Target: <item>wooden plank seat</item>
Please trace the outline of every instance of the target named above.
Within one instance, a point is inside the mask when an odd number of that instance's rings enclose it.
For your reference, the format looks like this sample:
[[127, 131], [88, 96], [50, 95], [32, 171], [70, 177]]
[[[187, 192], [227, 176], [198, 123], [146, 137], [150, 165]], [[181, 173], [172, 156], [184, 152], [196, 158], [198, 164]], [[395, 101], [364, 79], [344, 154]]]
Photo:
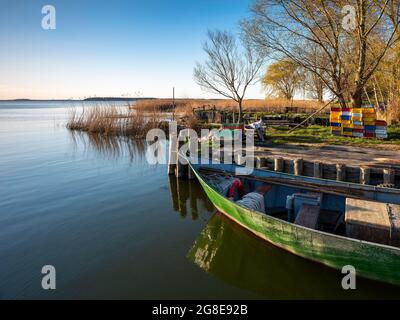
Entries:
[[353, 199], [348, 198], [346, 201], [346, 215], [345, 219], [346, 223], [346, 235], [349, 237], [361, 240], [373, 242], [388, 245], [390, 244], [392, 225], [389, 215], [389, 206], [384, 203]]
[[320, 206], [307, 204], [302, 204], [295, 221], [295, 224], [298, 225], [312, 229], [318, 229], [320, 212]]
[[400, 206], [391, 204], [389, 206], [388, 204], [389, 214], [389, 219], [391, 224], [390, 245], [398, 247], [400, 247]]

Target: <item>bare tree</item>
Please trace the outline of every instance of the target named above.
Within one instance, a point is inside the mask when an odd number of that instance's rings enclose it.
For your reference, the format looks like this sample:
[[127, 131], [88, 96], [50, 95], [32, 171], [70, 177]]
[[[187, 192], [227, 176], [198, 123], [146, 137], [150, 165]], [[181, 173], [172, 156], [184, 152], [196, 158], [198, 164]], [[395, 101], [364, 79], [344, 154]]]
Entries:
[[[245, 33], [252, 43], [262, 49], [268, 49], [278, 59], [285, 57], [294, 61], [317, 76], [324, 84], [338, 99], [342, 106], [346, 106], [346, 93], [350, 89], [350, 97], [355, 107], [360, 106], [365, 85], [371, 77], [385, 56], [389, 48], [393, 47], [399, 40], [400, 6], [398, 0], [257, 0], [252, 8], [252, 19], [243, 22], [242, 26]], [[318, 53], [320, 59], [315, 59], [315, 49]], [[378, 40], [380, 46], [375, 45]]]
[[303, 69], [303, 76], [301, 86], [304, 91], [304, 92], [309, 98], [317, 100], [320, 104], [324, 102], [324, 98], [325, 90], [326, 87], [322, 80], [315, 74], [306, 70]]
[[239, 117], [238, 121], [241, 122], [243, 118], [243, 111], [242, 104], [246, 93], [249, 86], [255, 83], [259, 80], [259, 73], [261, 68], [264, 63], [264, 55], [259, 53], [264, 51], [256, 53], [253, 49], [247, 42], [242, 42], [241, 47], [237, 42], [234, 35], [225, 31], [217, 31], [208, 31], [208, 40], [204, 43], [203, 48], [207, 55], [207, 59], [203, 64], [197, 63], [194, 72], [194, 78], [198, 85], [204, 90], [221, 95], [227, 98], [232, 99], [238, 103], [239, 113]]

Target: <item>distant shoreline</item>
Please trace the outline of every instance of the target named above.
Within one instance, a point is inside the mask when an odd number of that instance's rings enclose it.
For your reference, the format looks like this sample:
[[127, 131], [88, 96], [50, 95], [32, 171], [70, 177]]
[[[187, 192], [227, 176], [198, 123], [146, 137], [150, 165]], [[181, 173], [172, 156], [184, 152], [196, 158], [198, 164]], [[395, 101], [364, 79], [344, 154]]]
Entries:
[[27, 99], [29, 98], [23, 99], [7, 99], [1, 100], [0, 98], [0, 102], [44, 102], [49, 101], [60, 102], [79, 101], [77, 102], [86, 101], [130, 101], [151, 100], [156, 100], [157, 98], [148, 97], [138, 98], [131, 98], [109, 97], [92, 97], [94, 98], [78, 99]]

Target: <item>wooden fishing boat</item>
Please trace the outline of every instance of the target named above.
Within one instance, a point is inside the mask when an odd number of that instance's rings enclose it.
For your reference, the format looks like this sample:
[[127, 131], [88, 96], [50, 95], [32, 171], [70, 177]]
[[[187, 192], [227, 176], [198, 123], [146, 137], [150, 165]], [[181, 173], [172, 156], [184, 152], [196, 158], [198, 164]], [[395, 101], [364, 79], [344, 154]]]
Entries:
[[[389, 232], [389, 240], [382, 236], [384, 227], [380, 225], [367, 225], [361, 226], [347, 218], [351, 210], [358, 218], [363, 215], [374, 218], [373, 211], [376, 207], [398, 210], [400, 202], [400, 190], [333, 181], [309, 177], [304, 177], [271, 171], [254, 169], [251, 174], [246, 174], [245, 169], [238, 175], [238, 166], [230, 164], [194, 164], [189, 160], [189, 164], [212, 203], [223, 214], [261, 238], [300, 257], [340, 270], [345, 266], [352, 265], [359, 276], [400, 286], [400, 251], [398, 239], [393, 236], [398, 222], [395, 214], [388, 218], [392, 228]], [[248, 209], [227, 198], [221, 187], [221, 181], [236, 178], [242, 181], [247, 192], [253, 191], [261, 184], [267, 183], [273, 186], [265, 198], [266, 213]], [[359, 234], [370, 235], [376, 242], [349, 237], [349, 230], [359, 230]], [[379, 235], [374, 238], [374, 234], [365, 231], [376, 230]], [[293, 210], [288, 208], [296, 207], [293, 202], [301, 207]], [[299, 219], [300, 214], [304, 219]], [[312, 203], [317, 199], [317, 203]]]

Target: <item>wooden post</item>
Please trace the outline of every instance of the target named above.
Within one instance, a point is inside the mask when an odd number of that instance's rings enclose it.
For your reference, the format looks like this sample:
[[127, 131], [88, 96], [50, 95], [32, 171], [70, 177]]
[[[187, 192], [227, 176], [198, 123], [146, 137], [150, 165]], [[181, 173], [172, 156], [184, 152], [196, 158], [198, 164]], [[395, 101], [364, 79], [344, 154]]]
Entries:
[[274, 170], [277, 172], [283, 172], [284, 166], [284, 159], [282, 158], [275, 158], [274, 161]]
[[301, 176], [303, 173], [303, 159], [294, 159], [293, 164], [294, 162], [294, 175], [299, 176]]
[[176, 155], [173, 154], [177, 152], [172, 151], [171, 144], [171, 142], [170, 141], [169, 152], [168, 175], [174, 175], [175, 173], [176, 168], [176, 164], [173, 162], [173, 158], [176, 158]]
[[[192, 180], [196, 178], [196, 177], [190, 165], [188, 163], [187, 168], [187, 178], [190, 180]], [[189, 144], [190, 146], [191, 140], [192, 138], [189, 138]], [[194, 157], [194, 155], [190, 153], [191, 158], [193, 155]], [[197, 143], [197, 140], [196, 141]]]
[[267, 165], [267, 160], [269, 159], [262, 157], [256, 157], [256, 161], [255, 159], [256, 164], [256, 168], [265, 168]]
[[247, 167], [250, 167], [255, 168], [257, 164], [257, 161], [255, 157], [253, 156], [242, 156], [241, 159], [241, 163]]
[[175, 120], [175, 106], [176, 108], [175, 101], [175, 87], [173, 87], [173, 107], [172, 109], [173, 111], [172, 116], [174, 122]]
[[317, 163], [314, 163], [314, 177], [317, 178], [323, 178], [323, 164], [319, 162], [315, 162]]
[[178, 150], [183, 146], [185, 142], [183, 141], [178, 141], [177, 145], [178, 145], [177, 153], [178, 155], [178, 160], [176, 166], [176, 176], [177, 178], [181, 178], [185, 177], [185, 173], [187, 172], [187, 165], [184, 165], [182, 162], [183, 159], [180, 156]]
[[336, 167], [337, 177], [337, 181], [346, 181], [346, 165], [342, 164], [337, 164]]
[[[176, 170], [177, 156], [178, 148], [177, 137], [177, 133], [174, 129], [174, 132], [170, 132], [169, 137], [169, 144], [168, 173], [170, 175], [174, 175]], [[172, 124], [171, 128], [176, 128], [176, 125]]]
[[385, 168], [387, 169], [383, 169], [383, 173], [384, 183], [386, 185], [394, 185], [395, 183], [395, 170], [390, 168]]
[[194, 173], [191, 167], [188, 165], [188, 179], [191, 180], [195, 179], [196, 178]]
[[360, 170], [360, 184], [369, 185], [370, 183], [370, 177], [371, 169], [367, 167], [361, 167]]

